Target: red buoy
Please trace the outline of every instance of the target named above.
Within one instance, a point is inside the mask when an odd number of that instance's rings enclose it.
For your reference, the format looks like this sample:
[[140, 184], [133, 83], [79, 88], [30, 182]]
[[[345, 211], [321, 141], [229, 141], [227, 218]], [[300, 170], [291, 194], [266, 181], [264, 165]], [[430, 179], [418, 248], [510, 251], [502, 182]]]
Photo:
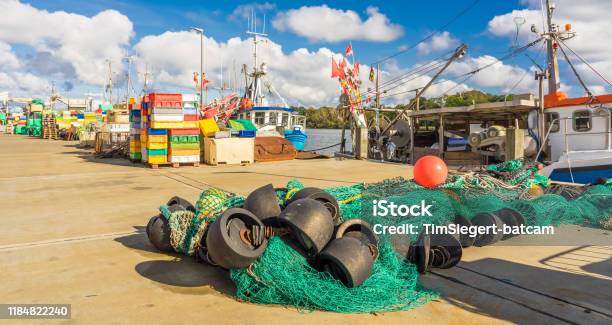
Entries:
[[448, 172], [448, 168], [443, 160], [436, 156], [424, 156], [415, 163], [413, 170], [414, 179], [416, 183], [426, 188], [433, 188], [446, 182]]

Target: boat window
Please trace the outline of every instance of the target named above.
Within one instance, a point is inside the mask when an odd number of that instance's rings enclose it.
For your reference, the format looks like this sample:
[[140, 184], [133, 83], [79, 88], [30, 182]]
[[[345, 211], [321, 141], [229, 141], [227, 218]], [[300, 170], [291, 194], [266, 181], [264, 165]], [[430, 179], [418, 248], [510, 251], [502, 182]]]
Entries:
[[255, 124], [263, 125], [265, 122], [265, 112], [255, 112]]
[[277, 119], [278, 113], [274, 112], [270, 112], [269, 115], [269, 124], [274, 125], [278, 124], [277, 123]]
[[287, 126], [289, 123], [289, 113], [283, 113], [282, 116], [282, 125]]
[[555, 133], [559, 131], [560, 130], [559, 117], [559, 113], [545, 113], [545, 121], [546, 129], [550, 129], [550, 133]]
[[579, 132], [586, 132], [591, 130], [592, 126], [591, 119], [591, 115], [590, 111], [586, 110], [580, 110], [582, 111], [577, 111], [573, 112], [573, 125], [574, 131]]

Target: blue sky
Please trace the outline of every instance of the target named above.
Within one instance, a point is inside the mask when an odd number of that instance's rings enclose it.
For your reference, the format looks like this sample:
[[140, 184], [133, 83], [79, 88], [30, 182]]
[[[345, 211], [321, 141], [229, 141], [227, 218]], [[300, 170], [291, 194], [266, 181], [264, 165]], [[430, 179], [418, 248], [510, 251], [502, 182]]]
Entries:
[[[329, 57], [340, 58], [348, 41], [352, 42], [357, 60], [366, 66], [411, 45], [444, 25], [475, 0], [415, 1], [262, 1], [165, 1], [73, 0], [35, 1], [0, 0], [6, 16], [15, 18], [0, 20], [0, 91], [45, 96], [52, 81], [57, 85], [71, 84], [70, 96], [77, 97], [84, 92], [100, 92], [106, 71], [106, 60], [113, 61], [116, 74], [116, 87], [122, 88], [125, 77], [126, 65], [122, 58], [126, 50], [135, 55], [135, 88], [139, 89], [145, 63], [152, 68], [152, 75], [156, 89], [166, 91], [190, 91], [193, 71], [199, 71], [199, 37], [187, 31], [191, 25], [205, 28], [205, 70], [213, 85], [221, 85], [222, 65], [224, 81], [228, 80], [228, 66], [250, 64], [251, 43], [246, 39], [247, 20], [241, 14], [254, 7], [260, 22], [265, 14], [270, 42], [262, 46], [261, 55], [271, 69], [270, 77], [275, 87], [294, 105], [333, 105], [339, 89], [336, 82], [328, 78]], [[508, 52], [515, 43], [517, 18], [526, 22], [520, 26], [517, 40], [521, 45], [537, 37], [528, 30], [532, 23], [541, 27], [540, 0], [481, 0], [464, 15], [422, 45], [383, 63], [382, 81], [401, 74], [411, 67], [451, 51], [462, 42], [469, 45], [468, 55], [460, 62], [453, 64], [444, 78], [451, 78], [486, 64]], [[590, 33], [580, 34], [572, 44], [605, 74], [612, 71], [612, 66], [607, 61], [612, 48], [600, 40], [597, 31], [607, 29], [609, 19], [603, 13], [610, 3], [603, 0], [590, 0], [579, 6], [570, 0], [558, 0], [557, 18], [560, 24], [571, 22]], [[536, 91], [533, 75], [534, 66], [524, 54], [500, 63], [465, 82], [450, 83], [431, 89], [431, 96], [443, 94], [451, 88], [455, 91], [479, 89], [495, 93]], [[582, 91], [567, 67], [561, 67], [563, 88], [571, 94], [580, 95]], [[585, 78], [597, 93], [610, 89], [600, 85], [602, 81], [589, 75]], [[410, 89], [428, 82], [426, 75], [398, 89]], [[543, 65], [545, 56], [535, 48], [527, 52]], [[408, 95], [388, 99], [395, 104], [410, 99]], [[21, 22], [29, 19], [40, 22], [38, 26]], [[579, 71], [588, 73], [586, 66], [578, 66]], [[217, 94], [211, 89], [212, 98]]]
[[[52, 11], [61, 10], [91, 16], [103, 10], [114, 9], [129, 17], [134, 24], [135, 36], [131, 41], [134, 45], [142, 36], [170, 31], [184, 30], [191, 26], [203, 26], [207, 34], [221, 41], [236, 36], [245, 36], [247, 21], [242, 18], [232, 17], [232, 12], [239, 6], [252, 4], [257, 2], [233, 1], [161, 1], [157, 0], [149, 1], [139, 0], [131, 1], [101, 0], [80, 1], [72, 0], [38, 0], [28, 2], [36, 7]], [[325, 4], [331, 8], [348, 9], [364, 15], [367, 7], [372, 6], [378, 7], [392, 22], [403, 25], [405, 32], [402, 37], [387, 43], [360, 41], [352, 41], [361, 60], [365, 62], [373, 62], [397, 51], [400, 46], [413, 44], [429, 33], [447, 22], [460, 11], [473, 2], [473, 0], [445, 0], [441, 1], [411, 1], [409, 7], [406, 2], [392, 1], [270, 1], [276, 8], [265, 13], [268, 20], [266, 31], [273, 40], [283, 45], [285, 49], [290, 51], [302, 47], [313, 49], [324, 46], [341, 53], [347, 42], [328, 43], [324, 42], [311, 42], [290, 33], [277, 31], [270, 26], [270, 21], [276, 12], [300, 7]], [[486, 30], [489, 20], [493, 17], [516, 9], [525, 7], [515, 0], [493, 1], [483, 0], [447, 29], [459, 39], [471, 45], [472, 51], [499, 52], [506, 50], [511, 44], [510, 40], [491, 36]], [[408, 60], [414, 51], [400, 58]], [[265, 12], [258, 11], [260, 20]]]

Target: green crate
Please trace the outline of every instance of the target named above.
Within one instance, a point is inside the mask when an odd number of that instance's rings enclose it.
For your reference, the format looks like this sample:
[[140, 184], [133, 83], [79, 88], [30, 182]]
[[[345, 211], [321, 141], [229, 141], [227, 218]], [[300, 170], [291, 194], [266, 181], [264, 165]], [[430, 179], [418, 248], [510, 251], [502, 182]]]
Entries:
[[167, 149], [148, 149], [148, 156], [167, 156]]
[[200, 149], [200, 145], [199, 142], [197, 143], [171, 143], [170, 146], [173, 149]]

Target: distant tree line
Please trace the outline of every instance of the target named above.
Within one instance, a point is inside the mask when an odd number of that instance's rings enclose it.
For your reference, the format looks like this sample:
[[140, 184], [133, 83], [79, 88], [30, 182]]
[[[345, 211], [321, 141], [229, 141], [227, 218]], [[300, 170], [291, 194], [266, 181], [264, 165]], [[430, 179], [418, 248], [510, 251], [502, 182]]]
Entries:
[[[446, 96], [430, 98], [421, 97], [419, 102], [420, 110], [424, 110], [445, 107], [450, 107], [467, 106], [477, 104], [495, 102], [502, 102], [505, 100], [512, 100], [512, 95], [499, 95], [491, 94], [474, 90]], [[322, 128], [335, 129], [342, 128], [344, 122], [342, 114], [337, 108], [333, 107], [303, 107], [292, 107], [307, 118], [307, 128]], [[413, 99], [409, 103], [396, 105], [392, 107], [386, 107], [400, 110], [408, 105], [412, 104]], [[366, 117], [368, 121], [374, 116], [374, 112], [367, 112]], [[386, 114], [390, 119], [394, 117], [396, 113], [392, 112], [386, 112], [382, 114]]]

